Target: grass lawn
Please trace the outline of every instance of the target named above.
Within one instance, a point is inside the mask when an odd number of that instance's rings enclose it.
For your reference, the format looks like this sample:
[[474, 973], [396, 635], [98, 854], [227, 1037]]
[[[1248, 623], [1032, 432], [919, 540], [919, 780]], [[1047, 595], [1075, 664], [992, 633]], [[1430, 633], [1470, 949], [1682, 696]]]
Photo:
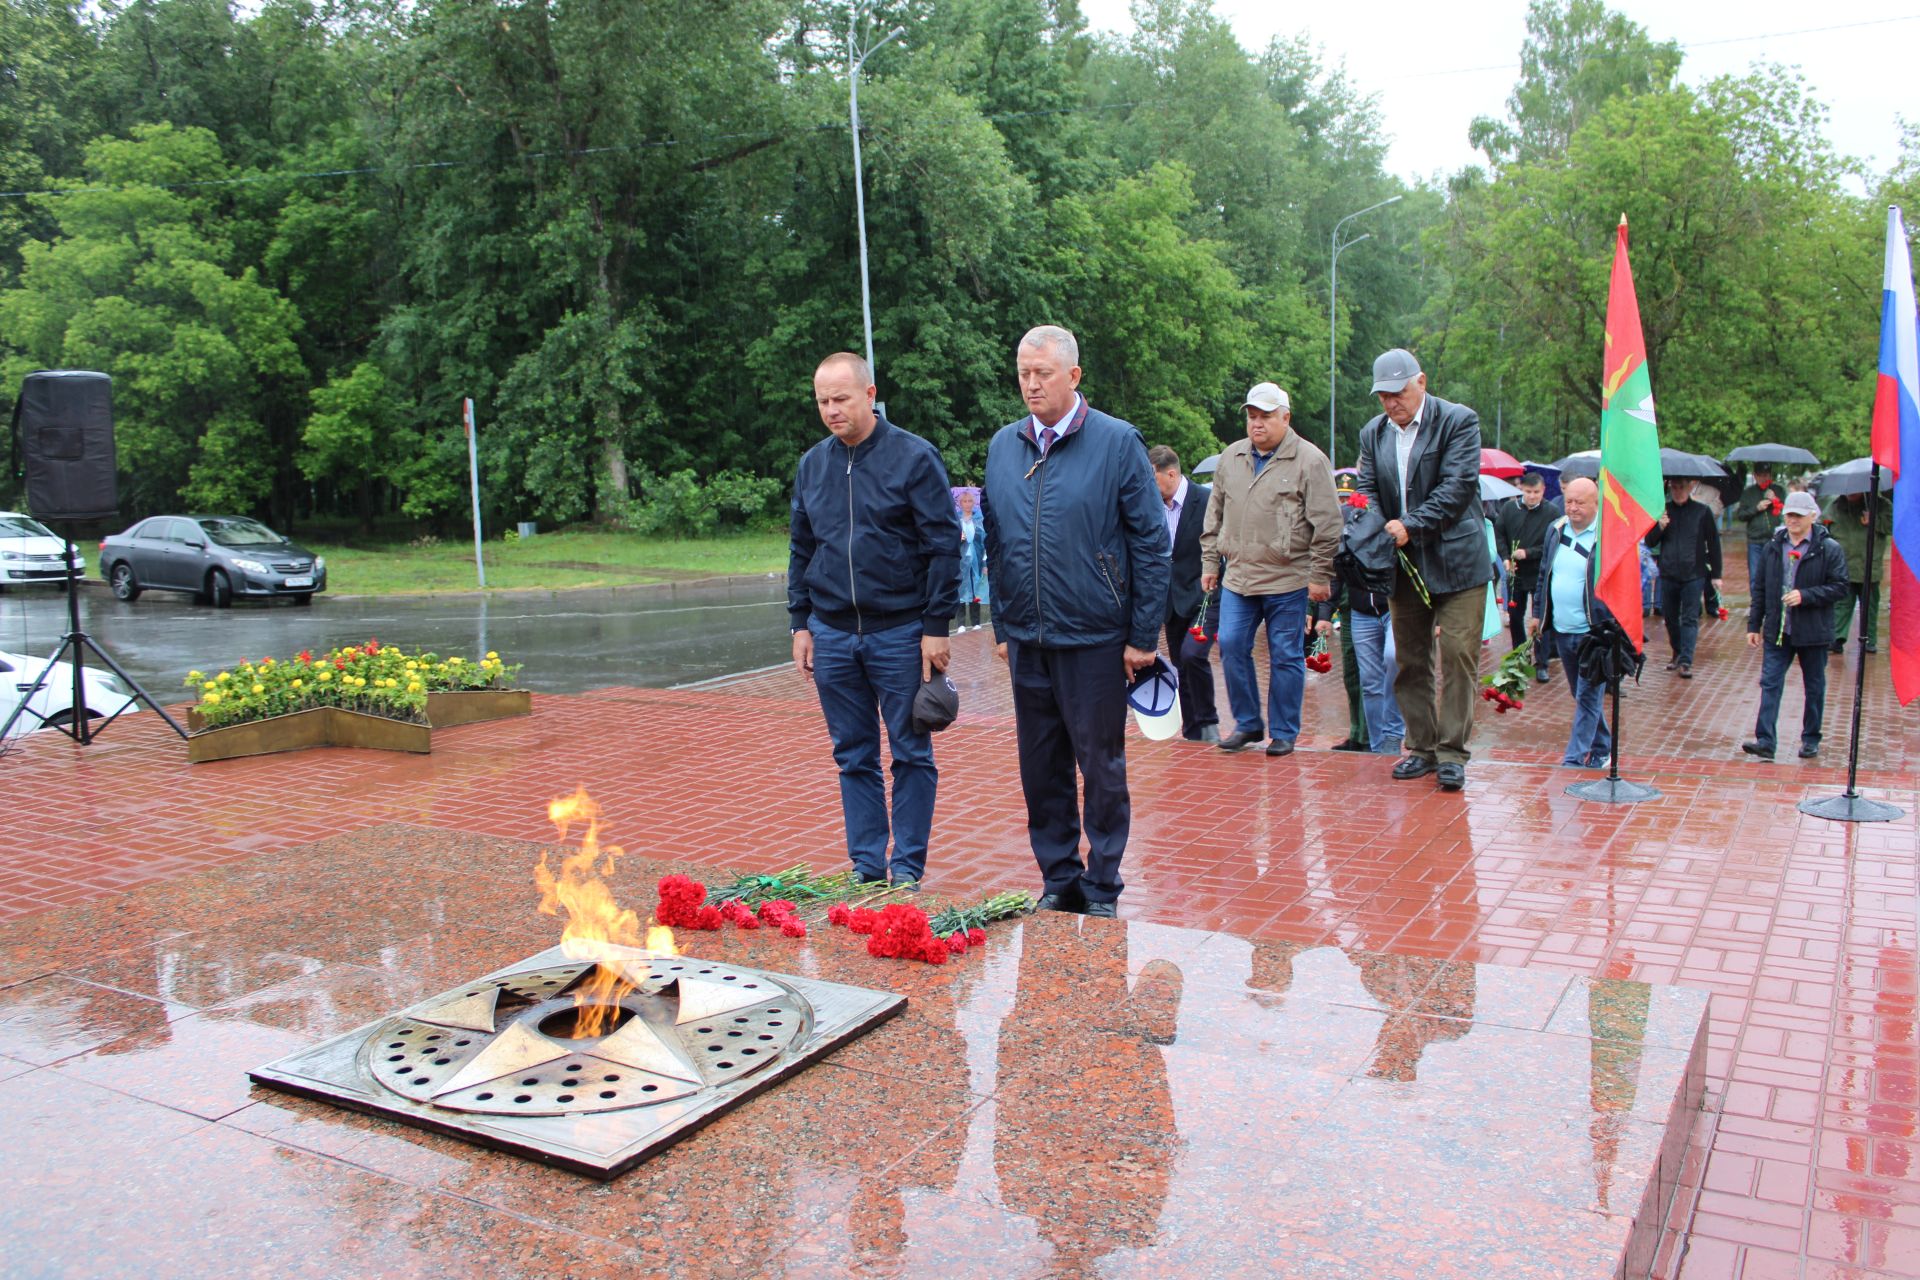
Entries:
[[[704, 539], [679, 540], [585, 530], [542, 533], [528, 540], [486, 542], [484, 552], [488, 588], [498, 590], [597, 587], [724, 575], [784, 572], [788, 557], [786, 532], [727, 534]], [[404, 541], [338, 541], [330, 537], [298, 536], [297, 541], [327, 558], [328, 594], [345, 595], [470, 591], [478, 588], [471, 540], [450, 539], [423, 548]]]

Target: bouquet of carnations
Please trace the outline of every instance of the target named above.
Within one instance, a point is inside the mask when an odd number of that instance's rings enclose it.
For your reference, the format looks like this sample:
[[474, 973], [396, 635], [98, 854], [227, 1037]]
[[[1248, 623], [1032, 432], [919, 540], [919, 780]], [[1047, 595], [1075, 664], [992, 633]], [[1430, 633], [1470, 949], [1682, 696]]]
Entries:
[[1315, 632], [1306, 647], [1305, 665], [1308, 670], [1318, 673], [1325, 673], [1331, 671], [1332, 659], [1329, 645], [1325, 636]]
[[941, 965], [950, 957], [986, 942], [985, 924], [1028, 912], [1034, 903], [1030, 895], [1017, 891], [992, 896], [970, 906], [949, 906], [930, 917], [927, 913], [907, 903], [892, 903], [877, 910], [837, 903], [829, 912], [828, 921], [868, 937], [867, 950], [874, 957], [911, 959]]
[[1535, 669], [1530, 659], [1531, 645], [1522, 645], [1513, 649], [1492, 673], [1483, 678], [1482, 698], [1493, 703], [1497, 713], [1504, 714], [1508, 709], [1519, 710], [1524, 706], [1524, 695], [1535, 676]]

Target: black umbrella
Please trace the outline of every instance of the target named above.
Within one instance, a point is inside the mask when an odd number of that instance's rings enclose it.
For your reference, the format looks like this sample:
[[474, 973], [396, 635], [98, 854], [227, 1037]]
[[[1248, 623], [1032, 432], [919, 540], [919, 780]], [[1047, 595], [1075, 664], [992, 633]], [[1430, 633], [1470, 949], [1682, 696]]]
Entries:
[[1583, 477], [1597, 480], [1600, 469], [1600, 455], [1598, 450], [1570, 454], [1551, 465], [1559, 472], [1561, 481], [1577, 477]]
[[1700, 479], [1715, 480], [1727, 475], [1726, 470], [1717, 462], [1705, 456], [1668, 448], [1661, 448], [1660, 453], [1663, 477], [1667, 479]]
[[[1836, 496], [1868, 493], [1871, 487], [1870, 476], [1871, 458], [1861, 457], [1831, 467], [1814, 477], [1811, 486], [1816, 496], [1823, 500]], [[1893, 473], [1883, 465], [1879, 467], [1879, 487], [1882, 493], [1890, 493], [1893, 486]]]
[[1761, 443], [1736, 448], [1727, 455], [1728, 462], [1789, 464], [1816, 467], [1820, 464], [1816, 456], [1804, 448], [1778, 443]]

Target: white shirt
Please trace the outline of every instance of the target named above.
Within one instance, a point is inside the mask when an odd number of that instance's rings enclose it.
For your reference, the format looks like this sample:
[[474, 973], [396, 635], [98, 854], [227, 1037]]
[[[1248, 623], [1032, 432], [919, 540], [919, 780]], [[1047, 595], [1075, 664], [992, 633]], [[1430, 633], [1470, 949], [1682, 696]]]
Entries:
[[1183, 476], [1173, 497], [1165, 501], [1165, 517], [1170, 551], [1174, 542], [1181, 513], [1188, 494], [1188, 479]]
[[1395, 450], [1398, 467], [1398, 482], [1401, 516], [1403, 520], [1408, 511], [1407, 496], [1407, 484], [1410, 459], [1427, 402], [1427, 397], [1423, 395], [1419, 408], [1406, 426], [1402, 427], [1388, 419], [1388, 423], [1395, 431]]
[[[1054, 443], [1056, 443], [1068, 433], [1067, 429], [1081, 406], [1081, 396], [1076, 392], [1072, 404], [1062, 418], [1050, 425], [1055, 432]], [[1036, 415], [1032, 415], [1033, 428], [1036, 441], [1041, 441], [1041, 432], [1050, 424], [1042, 424]], [[1047, 450], [1044, 442], [1042, 446], [1043, 455]]]

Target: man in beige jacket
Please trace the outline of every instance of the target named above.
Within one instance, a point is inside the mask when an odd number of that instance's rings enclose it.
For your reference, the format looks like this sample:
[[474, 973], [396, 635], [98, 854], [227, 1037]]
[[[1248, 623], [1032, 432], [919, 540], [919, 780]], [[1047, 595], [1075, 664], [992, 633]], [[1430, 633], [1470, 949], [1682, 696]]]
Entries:
[[[1244, 404], [1248, 436], [1221, 453], [1202, 535], [1202, 588], [1210, 592], [1222, 586], [1221, 564], [1226, 565], [1220, 612], [1219, 649], [1236, 730], [1217, 744], [1222, 751], [1239, 752], [1268, 737], [1267, 756], [1291, 754], [1299, 731], [1305, 680], [1304, 649], [1309, 603], [1328, 600], [1343, 517], [1327, 457], [1291, 429], [1289, 395], [1274, 383], [1263, 382], [1250, 389]], [[1264, 621], [1271, 665], [1264, 725], [1252, 656], [1253, 640]]]

